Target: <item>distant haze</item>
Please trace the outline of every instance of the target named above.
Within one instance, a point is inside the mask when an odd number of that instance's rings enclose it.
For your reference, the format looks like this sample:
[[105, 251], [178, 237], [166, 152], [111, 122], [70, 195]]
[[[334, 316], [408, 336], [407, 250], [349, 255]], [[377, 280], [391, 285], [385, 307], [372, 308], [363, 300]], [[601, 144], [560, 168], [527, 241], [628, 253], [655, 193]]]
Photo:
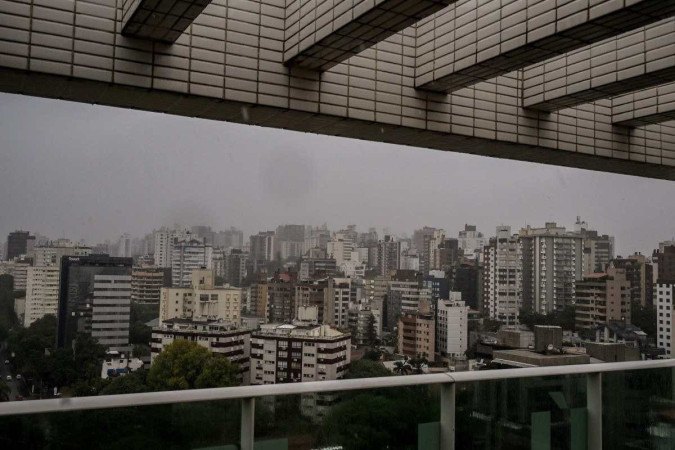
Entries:
[[248, 234], [289, 223], [316, 225], [327, 223], [332, 230], [356, 223], [360, 230], [388, 227], [395, 234], [409, 233], [425, 225], [443, 228], [454, 237], [465, 223], [476, 224], [479, 230], [491, 237], [497, 224], [511, 225], [514, 232], [524, 225], [541, 226], [548, 220], [572, 228], [578, 214], [595, 230], [616, 236], [617, 253], [650, 252], [659, 242], [675, 236], [675, 186], [673, 182], [565, 168], [219, 122], [12, 95], [0, 94], [0, 243], [13, 229], [26, 229], [52, 238], [65, 237], [94, 243], [108, 239], [114, 240], [126, 232], [139, 237], [163, 225], [182, 223], [188, 225], [207, 224], [215, 230], [236, 226]]

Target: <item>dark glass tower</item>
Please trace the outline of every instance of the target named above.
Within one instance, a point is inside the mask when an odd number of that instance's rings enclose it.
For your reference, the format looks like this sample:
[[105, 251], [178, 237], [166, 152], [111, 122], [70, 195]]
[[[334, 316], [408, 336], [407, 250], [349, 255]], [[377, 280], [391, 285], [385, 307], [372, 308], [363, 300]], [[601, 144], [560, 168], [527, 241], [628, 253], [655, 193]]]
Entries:
[[91, 255], [89, 256], [64, 256], [61, 260], [61, 269], [58, 314], [57, 347], [65, 347], [70, 346], [79, 333], [91, 334], [92, 316], [95, 293], [95, 278], [118, 276], [122, 277], [126, 276], [131, 277], [133, 258], [113, 257], [105, 255]]

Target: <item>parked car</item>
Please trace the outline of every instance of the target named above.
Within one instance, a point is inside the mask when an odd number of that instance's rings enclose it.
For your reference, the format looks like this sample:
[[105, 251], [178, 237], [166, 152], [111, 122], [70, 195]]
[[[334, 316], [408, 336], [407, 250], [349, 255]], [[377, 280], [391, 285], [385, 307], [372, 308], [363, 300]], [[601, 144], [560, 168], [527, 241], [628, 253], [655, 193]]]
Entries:
[[7, 381], [11, 381], [12, 380], [12, 376], [11, 375], [7, 375], [6, 378]]
[[16, 376], [16, 380], [21, 380], [22, 378], [20, 374], [17, 374]]
[[5, 360], [4, 362], [7, 366], [10, 362], [9, 360]]

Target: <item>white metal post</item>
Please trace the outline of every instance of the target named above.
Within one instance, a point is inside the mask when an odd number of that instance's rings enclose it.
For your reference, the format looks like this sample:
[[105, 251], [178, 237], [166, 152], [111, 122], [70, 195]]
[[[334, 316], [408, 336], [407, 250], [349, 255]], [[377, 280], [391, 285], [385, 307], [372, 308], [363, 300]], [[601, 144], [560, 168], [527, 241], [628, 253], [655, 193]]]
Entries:
[[587, 399], [588, 421], [587, 434], [588, 432], [588, 450], [602, 449], [603, 437], [602, 414], [602, 373], [587, 373]]
[[255, 433], [254, 429], [255, 415], [255, 398], [243, 398], [241, 406], [241, 429], [240, 450], [253, 450]]
[[440, 399], [441, 403], [440, 408], [440, 448], [444, 450], [455, 450], [455, 414], [456, 386], [454, 382], [451, 383], [442, 383], [441, 388]]

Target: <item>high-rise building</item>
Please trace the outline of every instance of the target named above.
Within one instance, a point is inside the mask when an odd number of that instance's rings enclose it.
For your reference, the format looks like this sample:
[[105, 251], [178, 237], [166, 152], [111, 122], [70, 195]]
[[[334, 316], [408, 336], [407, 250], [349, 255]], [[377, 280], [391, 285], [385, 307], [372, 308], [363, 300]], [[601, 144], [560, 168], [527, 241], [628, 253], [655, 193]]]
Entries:
[[606, 235], [599, 235], [597, 231], [589, 229], [588, 224], [577, 216], [574, 232], [580, 234], [583, 240], [582, 269], [583, 274], [603, 272], [609, 263], [614, 257], [614, 237]]
[[609, 324], [613, 322], [621, 322], [629, 325], [631, 321], [631, 297], [630, 284], [626, 277], [626, 269], [616, 268], [611, 263], [605, 272], [589, 274], [585, 274], [581, 280], [577, 280], [576, 287], [575, 321], [577, 330], [593, 330], [599, 325]]
[[350, 239], [350, 235], [342, 232], [336, 232], [333, 237], [326, 245], [326, 250], [328, 258], [334, 259], [338, 267], [346, 261], [350, 261], [352, 258], [352, 252], [355, 251], [355, 242]]
[[215, 287], [213, 271], [200, 269], [192, 271], [189, 287], [169, 288], [162, 288], [160, 300], [160, 323], [172, 318], [183, 318], [197, 320], [221, 320], [235, 323], [239, 323], [241, 310], [242, 292], [240, 288], [224, 287]]
[[37, 267], [50, 266], [60, 267], [61, 258], [64, 256], [86, 256], [92, 253], [92, 249], [87, 246], [83, 246], [67, 239], [58, 239], [60, 240], [50, 241], [42, 245], [35, 246], [30, 255], [33, 260], [33, 265]]
[[15, 259], [8, 261], [0, 261], [0, 274], [7, 274], [12, 276], [14, 291], [25, 291], [27, 286], [28, 270], [31, 266], [30, 260]]
[[435, 334], [436, 342], [436, 352], [442, 356], [449, 357], [459, 357], [464, 355], [467, 349], [468, 337], [468, 308], [458, 292], [451, 292], [448, 299], [439, 299], [436, 304], [436, 330]]
[[664, 350], [667, 357], [673, 357], [675, 354], [675, 283], [656, 283], [654, 286], [654, 295], [657, 314], [657, 348]]
[[401, 243], [396, 241], [391, 236], [386, 235], [383, 241], [380, 241], [378, 245], [378, 255], [379, 275], [387, 275], [392, 271], [400, 269]]
[[61, 261], [58, 314], [57, 346], [61, 348], [70, 346], [80, 333], [90, 334], [103, 342], [110, 342], [113, 349], [128, 347], [128, 338], [131, 292], [131, 277], [133, 260], [129, 258], [112, 257], [105, 255], [91, 255], [87, 256], [64, 256]]
[[275, 248], [275, 231], [267, 231], [265, 232], [260, 232], [256, 235], [252, 235], [249, 239], [250, 243], [250, 256], [253, 266], [253, 270], [257, 272], [266, 267], [267, 263], [276, 259]]
[[110, 351], [127, 352], [131, 350], [129, 339], [131, 296], [131, 274], [107, 274], [101, 273], [93, 275], [94, 281], [91, 326], [91, 336]]
[[458, 245], [465, 258], [472, 259], [480, 259], [482, 255], [482, 248], [487, 244], [487, 240], [483, 235], [483, 233], [477, 231], [477, 226], [465, 224], [464, 231], [459, 231], [458, 238]]
[[623, 258], [616, 258], [611, 262], [616, 268], [625, 270], [627, 279], [630, 285], [630, 293], [631, 301], [638, 303], [643, 306], [649, 305], [653, 305], [653, 267], [646, 257], [640, 254], [636, 254]]
[[490, 239], [488, 244], [483, 249], [484, 272], [483, 279], [483, 310], [491, 319], [498, 320], [508, 324], [514, 324], [518, 322], [519, 311], [522, 305], [522, 269], [521, 248], [517, 234], [512, 235], [510, 226], [498, 226], [496, 230], [496, 237]]
[[351, 358], [351, 336], [325, 325], [264, 324], [259, 330], [252, 333], [251, 340], [251, 384], [270, 384], [309, 381], [334, 380], [344, 378]]
[[323, 323], [341, 329], [346, 329], [348, 326], [348, 316], [351, 294], [351, 278], [329, 278], [328, 283], [324, 292], [325, 297], [324, 304], [324, 312]]
[[191, 232], [185, 229], [177, 228], [173, 230], [162, 228], [162, 229], [154, 231], [154, 254], [155, 266], [160, 267], [171, 267], [172, 263], [173, 246], [175, 242], [179, 242], [189, 240], [192, 236]]
[[193, 239], [182, 241], [176, 241], [172, 244], [171, 265], [171, 273], [172, 283], [174, 287], [185, 287], [190, 286], [192, 271], [202, 269], [212, 269], [213, 253], [212, 247], [201, 240]]
[[207, 244], [214, 246], [215, 234], [210, 226], [202, 225], [198, 225], [196, 226], [192, 226], [190, 230], [192, 234], [195, 238], [203, 240]]
[[432, 233], [422, 235], [423, 243], [422, 250], [420, 254], [420, 264], [419, 271], [426, 274], [429, 270], [440, 269], [440, 259], [439, 250], [445, 238], [445, 231], [441, 229], [434, 229]]
[[27, 273], [26, 298], [24, 320], [24, 326], [29, 327], [32, 323], [48, 314], [56, 316], [58, 311], [59, 293], [59, 280], [60, 268], [57, 264], [50, 266], [45, 266], [29, 267]]
[[294, 276], [287, 273], [281, 273], [274, 276], [267, 284], [268, 299], [267, 310], [267, 321], [271, 323], [289, 323], [296, 317], [295, 290], [296, 281]]
[[305, 225], [281, 225], [277, 227], [275, 235], [276, 240], [277, 250], [282, 260], [293, 259], [299, 258], [304, 255]]
[[659, 250], [654, 252], [653, 259], [657, 266], [657, 277], [658, 283], [675, 283], [675, 245], [664, 245], [660, 246]]
[[412, 243], [413, 247], [417, 250], [420, 256], [424, 251], [425, 245], [425, 241], [428, 236], [432, 236], [437, 229], [432, 227], [425, 226], [421, 229], [416, 230], [413, 232]]
[[436, 342], [435, 333], [435, 321], [434, 314], [427, 303], [426, 306], [415, 312], [407, 313], [402, 314], [398, 319], [398, 351], [405, 356], [412, 358], [424, 358], [430, 362], [435, 362], [435, 346]]
[[268, 309], [268, 281], [265, 277], [253, 281], [247, 289], [248, 312], [259, 318], [266, 318]]
[[393, 280], [388, 283], [386, 301], [384, 307], [385, 314], [383, 327], [386, 329], [392, 331], [396, 325], [398, 316], [409, 313], [414, 313], [421, 310], [423, 304], [431, 304], [432, 294], [431, 290], [426, 288], [422, 288], [417, 280]]
[[583, 250], [583, 239], [581, 234], [567, 231], [553, 222], [549, 222], [542, 228], [533, 228], [529, 227], [522, 229], [519, 236], [522, 250], [522, 277], [523, 307], [541, 314], [546, 314], [575, 304], [575, 282], [581, 279], [582, 274]]
[[132, 302], [139, 303], [150, 303], [159, 304], [161, 296], [161, 288], [166, 287], [171, 287], [171, 270], [167, 268], [153, 267], [134, 267], [132, 271], [132, 277], [131, 282], [132, 288], [132, 292], [131, 296]]
[[234, 248], [224, 255], [224, 275], [223, 273], [224, 282], [233, 286], [237, 287], [241, 286], [246, 275], [246, 265], [248, 257], [248, 254], [239, 249]]
[[295, 292], [295, 303], [296, 309], [300, 307], [316, 307], [316, 322], [320, 324], [326, 323], [326, 316], [331, 314], [326, 309], [326, 290], [328, 286], [328, 278], [324, 278], [322, 279], [318, 279], [300, 282], [296, 285]]
[[465, 260], [454, 269], [452, 276], [451, 290], [457, 292], [461, 292], [461, 297], [468, 307], [474, 310], [479, 310], [483, 302], [482, 297], [483, 288], [482, 284], [483, 280], [483, 270], [481, 265], [477, 261], [478, 258], [474, 260]]
[[7, 240], [7, 249], [5, 259], [9, 261], [22, 256], [28, 255], [34, 245], [35, 237], [30, 235], [30, 232], [20, 230], [9, 233]]
[[213, 234], [213, 246], [217, 248], [228, 249], [243, 249], [244, 243], [243, 235], [243, 231], [233, 227], [229, 229], [224, 231], [220, 231]]

